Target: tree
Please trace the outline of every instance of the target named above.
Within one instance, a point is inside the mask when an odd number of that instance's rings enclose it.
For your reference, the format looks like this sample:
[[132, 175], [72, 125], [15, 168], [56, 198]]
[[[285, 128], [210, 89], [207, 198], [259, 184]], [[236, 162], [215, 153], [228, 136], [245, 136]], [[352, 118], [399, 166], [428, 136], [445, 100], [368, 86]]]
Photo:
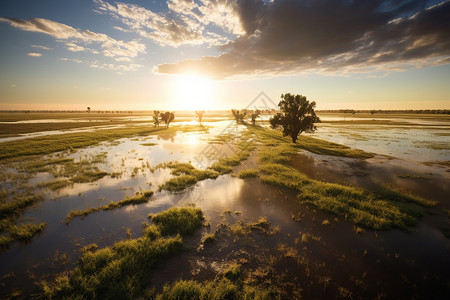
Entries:
[[159, 127], [160, 121], [160, 111], [156, 110], [154, 110], [153, 118], [154, 122], [154, 126], [157, 127]]
[[165, 123], [166, 124], [166, 128], [168, 128], [171, 121], [172, 122], [174, 120], [175, 116], [174, 117], [174, 112], [166, 112], [161, 114], [161, 121]]
[[247, 114], [247, 111], [245, 109], [241, 110], [236, 109], [232, 109], [232, 112], [234, 119], [235, 117], [236, 123], [244, 123], [244, 120]]
[[254, 111], [253, 111], [251, 115], [252, 124], [254, 127], [256, 120], [256, 118], [258, 118], [261, 112], [259, 111], [261, 110], [256, 110]]
[[87, 107], [87, 112], [90, 113], [91, 109], [90, 107]]
[[205, 113], [205, 111], [203, 110], [199, 111], [195, 111], [196, 115], [199, 120], [199, 123], [203, 122], [202, 121], [203, 116]]
[[291, 137], [293, 142], [295, 144], [299, 134], [303, 132], [314, 132], [317, 128], [313, 124], [321, 121], [316, 115], [314, 109], [317, 103], [308, 101], [305, 96], [299, 95], [292, 95], [289, 93], [280, 95], [282, 99], [278, 105], [280, 107], [281, 113], [277, 113], [270, 120], [271, 127], [275, 129], [276, 128], [282, 127], [283, 135]]

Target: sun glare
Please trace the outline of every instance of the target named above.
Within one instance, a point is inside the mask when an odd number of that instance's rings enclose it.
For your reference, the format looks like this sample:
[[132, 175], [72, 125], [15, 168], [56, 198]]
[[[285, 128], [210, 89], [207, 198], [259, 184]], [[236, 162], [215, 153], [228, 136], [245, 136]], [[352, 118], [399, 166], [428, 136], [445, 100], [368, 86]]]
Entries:
[[193, 75], [183, 75], [181, 76], [177, 76], [174, 83], [173, 89], [175, 110], [207, 110], [212, 109], [214, 100], [213, 95], [213, 83], [211, 80], [201, 77]]

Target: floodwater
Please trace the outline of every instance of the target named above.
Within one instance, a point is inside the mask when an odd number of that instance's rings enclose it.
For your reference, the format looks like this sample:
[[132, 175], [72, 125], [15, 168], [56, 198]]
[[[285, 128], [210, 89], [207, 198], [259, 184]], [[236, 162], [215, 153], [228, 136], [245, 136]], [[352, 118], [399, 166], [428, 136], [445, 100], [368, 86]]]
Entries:
[[[323, 123], [317, 125], [318, 129], [313, 136], [326, 140], [346, 145], [353, 148], [357, 148], [369, 152], [400, 158], [408, 161], [423, 162], [446, 162], [450, 161], [450, 120], [434, 120], [414, 118], [404, 118], [400, 119], [388, 118], [373, 118], [374, 121], [390, 121], [394, 124], [388, 124], [372, 125], [365, 122], [361, 124], [357, 122], [351, 124], [327, 123], [329, 121], [369, 121], [372, 119], [352, 117], [338, 118], [325, 115], [321, 118]], [[410, 125], [396, 125], [395, 122], [407, 123]]]
[[[170, 259], [153, 273], [152, 283], [159, 287], [163, 284], [180, 278], [204, 280], [212, 278], [229, 263], [247, 260], [244, 264], [248, 270], [255, 271], [254, 282], [277, 281], [289, 298], [305, 297], [326, 298], [349, 292], [357, 298], [374, 298], [378, 296], [407, 298], [428, 296], [429, 291], [434, 290], [437, 299], [449, 292], [450, 264], [450, 241], [433, 226], [433, 217], [427, 216], [410, 232], [395, 230], [384, 232], [367, 231], [361, 234], [356, 233], [351, 223], [298, 203], [294, 192], [262, 184], [256, 179], [243, 180], [230, 175], [223, 175], [214, 180], [205, 180], [181, 193], [158, 192], [158, 186], [172, 177], [168, 169], [153, 169], [156, 165], [170, 161], [190, 162], [198, 168], [205, 168], [222, 156], [233, 154], [234, 148], [226, 143], [219, 143], [213, 138], [222, 135], [237, 135], [246, 128], [229, 121], [204, 123], [208, 132], [176, 132], [107, 142], [66, 155], [77, 160], [102, 154], [105, 160], [96, 164], [100, 170], [120, 175], [115, 177], [107, 176], [95, 182], [78, 184], [53, 192], [43, 188], [45, 200], [32, 209], [26, 210], [22, 218], [26, 221], [47, 222], [47, 229], [26, 244], [14, 244], [0, 256], [0, 297], [5, 297], [15, 289], [21, 290], [23, 296], [37, 292], [35, 282], [74, 267], [80, 254], [80, 248], [95, 242], [99, 247], [111, 246], [114, 242], [127, 238], [127, 230], [134, 237], [141, 236], [142, 222], [149, 222], [148, 214], [163, 211], [175, 205], [180, 206], [194, 204], [203, 209], [211, 225], [185, 241], [191, 250]], [[314, 136], [379, 154], [372, 159], [360, 160], [317, 155], [301, 151], [294, 159], [294, 166], [315, 179], [369, 188], [386, 183], [391, 183], [438, 201], [448, 208], [450, 173], [441, 163], [450, 160], [449, 149], [431, 149], [426, 143], [431, 142], [447, 145], [450, 127], [436, 129], [417, 122], [412, 124], [418, 129], [361, 126], [329, 125], [324, 123]], [[69, 211], [104, 205], [133, 195], [140, 190], [152, 190], [156, 192], [151, 201], [145, 204], [94, 213], [84, 218], [75, 218], [67, 225], [61, 222]], [[240, 221], [254, 222], [260, 217], [266, 217], [275, 233], [270, 235], [256, 233], [236, 240], [224, 224], [233, 224]], [[199, 248], [199, 235], [218, 230], [216, 243]], [[52, 175], [41, 173], [28, 181], [29, 185], [52, 179]], [[311, 234], [310, 243], [302, 243], [302, 234]], [[419, 179], [398, 176], [411, 174], [422, 175]], [[323, 220], [329, 220], [331, 225], [322, 225]], [[423, 164], [423, 162], [439, 162], [436, 164]]]

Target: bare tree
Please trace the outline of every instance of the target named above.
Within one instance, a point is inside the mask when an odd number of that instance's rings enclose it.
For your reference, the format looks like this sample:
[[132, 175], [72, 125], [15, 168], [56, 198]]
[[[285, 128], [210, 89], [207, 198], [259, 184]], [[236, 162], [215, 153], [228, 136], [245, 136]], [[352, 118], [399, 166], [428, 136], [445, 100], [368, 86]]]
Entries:
[[253, 111], [251, 115], [252, 125], [254, 126], [256, 122], [256, 118], [258, 118], [259, 117], [261, 112], [259, 111], [261, 110], [257, 110]]
[[154, 110], [153, 118], [154, 122], [154, 126], [157, 127], [159, 127], [160, 121], [160, 111], [156, 110]]
[[200, 111], [195, 111], [197, 117], [199, 121], [200, 124], [202, 121], [203, 115], [204, 117], [205, 111], [203, 110], [198, 110]]
[[235, 117], [236, 123], [244, 123], [244, 120], [247, 114], [247, 111], [245, 109], [241, 110], [236, 109], [232, 109], [232, 111], [231, 109], [234, 119]]

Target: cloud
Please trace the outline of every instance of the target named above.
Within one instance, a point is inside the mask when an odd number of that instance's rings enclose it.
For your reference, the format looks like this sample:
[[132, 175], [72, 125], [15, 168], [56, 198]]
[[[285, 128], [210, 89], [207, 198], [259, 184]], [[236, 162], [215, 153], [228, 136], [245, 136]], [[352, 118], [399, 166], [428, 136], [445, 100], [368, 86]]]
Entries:
[[26, 55], [33, 57], [39, 57], [43, 55], [41, 53], [37, 53], [31, 52], [33, 53], [29, 53]]
[[249, 75], [280, 74], [290, 74], [308, 71], [327, 73], [386, 72], [403, 70], [409, 68], [419, 68], [430, 65], [448, 64], [450, 59], [450, 1], [444, 1], [437, 5], [427, 7], [427, 1], [401, 0], [362, 0], [354, 1], [340, 0], [300, 1], [278, 0], [267, 2], [260, 0], [217, 1], [226, 4], [233, 9], [234, 16], [238, 16], [241, 32], [232, 41], [220, 47], [222, 53], [215, 57], [209, 56], [196, 60], [185, 60], [169, 64], [161, 64], [153, 68], [155, 72], [168, 74], [199, 73], [218, 79]]
[[99, 51], [79, 45], [79, 43], [86, 45], [94, 43], [100, 44], [101, 52], [104, 56], [113, 58], [117, 60], [121, 60], [133, 58], [145, 52], [146, 48], [145, 45], [135, 40], [127, 42], [109, 37], [108, 35], [100, 33], [96, 33], [89, 30], [80, 30], [64, 24], [49, 20], [40, 18], [33, 18], [28, 20], [24, 20], [15, 18], [0, 18], [0, 21], [7, 22], [14, 27], [27, 31], [45, 33], [65, 43], [66, 49], [73, 52], [88, 51], [96, 54], [100, 53]]
[[60, 58], [61, 61], [69, 61], [77, 63], [82, 63], [83, 61], [78, 59], [68, 58]]
[[[225, 0], [202, 0], [198, 1], [190, 0], [168, 0], [168, 12], [162, 13], [156, 13], [141, 6], [119, 2], [114, 5], [102, 0], [94, 0], [97, 7], [94, 11], [102, 14], [107, 13], [124, 24], [128, 28], [124, 28], [116, 26], [115, 29], [126, 32], [134, 32], [145, 38], [152, 40], [158, 44], [164, 46], [197, 45], [203, 45], [212, 46], [223, 45], [229, 42], [229, 34], [236, 35], [242, 32], [239, 21], [233, 7], [232, 2]], [[223, 32], [218, 33], [208, 29], [207, 25], [214, 25]]]
[[30, 46], [34, 48], [38, 48], [40, 49], [49, 51], [53, 49], [45, 46], [37, 45], [32, 45]]

